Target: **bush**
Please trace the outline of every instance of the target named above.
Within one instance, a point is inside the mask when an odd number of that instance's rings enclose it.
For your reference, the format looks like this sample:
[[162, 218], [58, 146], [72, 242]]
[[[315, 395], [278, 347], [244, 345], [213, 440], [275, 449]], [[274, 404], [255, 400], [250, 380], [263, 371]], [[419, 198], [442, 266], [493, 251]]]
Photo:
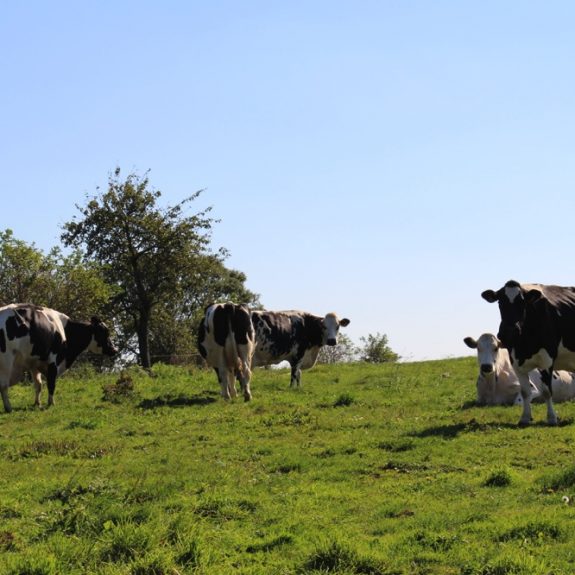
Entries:
[[370, 363], [378, 363], [395, 362], [401, 359], [399, 355], [392, 351], [388, 344], [388, 339], [386, 335], [378, 333], [374, 335], [370, 334], [366, 337], [361, 337], [360, 340], [363, 343], [363, 347], [359, 349], [361, 362], [364, 361]]

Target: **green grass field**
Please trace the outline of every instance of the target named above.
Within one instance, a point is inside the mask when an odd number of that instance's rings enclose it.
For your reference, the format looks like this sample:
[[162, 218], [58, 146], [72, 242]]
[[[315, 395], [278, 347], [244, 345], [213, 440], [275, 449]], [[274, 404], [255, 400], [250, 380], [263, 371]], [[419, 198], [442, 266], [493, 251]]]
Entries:
[[476, 359], [462, 359], [404, 364], [319, 366], [303, 373], [301, 390], [291, 390], [287, 370], [256, 370], [252, 382], [253, 402], [223, 401], [213, 372], [157, 365], [152, 377], [135, 369], [123, 375], [95, 375], [88, 370], [74, 372], [59, 380], [54, 409], [34, 410], [32, 388], [21, 384], [10, 390], [14, 413], [0, 415], [0, 575], [18, 575], [319, 574], [573, 575], [575, 569], [575, 461], [573, 457], [575, 404], [559, 404], [560, 426], [545, 426], [545, 406], [534, 406], [534, 424], [525, 430], [516, 427], [521, 408], [481, 408], [473, 406]]

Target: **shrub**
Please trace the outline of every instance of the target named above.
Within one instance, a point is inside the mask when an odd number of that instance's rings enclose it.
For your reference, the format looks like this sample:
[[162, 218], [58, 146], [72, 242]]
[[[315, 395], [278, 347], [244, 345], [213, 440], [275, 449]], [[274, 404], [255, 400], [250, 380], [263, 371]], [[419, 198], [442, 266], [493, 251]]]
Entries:
[[334, 402], [334, 407], [346, 407], [352, 405], [355, 401], [355, 399], [350, 394], [346, 393], [342, 393]]
[[490, 487], [506, 487], [512, 484], [512, 479], [510, 473], [506, 469], [503, 469], [492, 472], [489, 476], [483, 483], [483, 486]]
[[342, 544], [336, 541], [332, 541], [315, 551], [307, 560], [300, 571], [300, 573], [309, 573], [309, 571], [318, 571], [322, 573], [336, 573], [347, 572], [362, 575], [387, 575], [388, 571], [374, 559], [366, 557], [361, 557], [357, 552]]

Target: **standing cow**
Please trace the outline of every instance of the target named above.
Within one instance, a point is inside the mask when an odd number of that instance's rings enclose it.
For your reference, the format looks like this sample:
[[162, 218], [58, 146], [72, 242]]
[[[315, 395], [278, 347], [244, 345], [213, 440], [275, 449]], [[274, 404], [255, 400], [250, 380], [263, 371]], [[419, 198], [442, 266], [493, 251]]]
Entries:
[[340, 320], [335, 313], [329, 313], [324, 317], [316, 316], [306, 312], [296, 311], [276, 311], [252, 311], [251, 315], [256, 335], [256, 346], [252, 366], [265, 366], [278, 363], [287, 359], [291, 367], [291, 387], [300, 387], [301, 370], [313, 367], [316, 363], [320, 348], [325, 345], [336, 346], [339, 328], [347, 326], [351, 321], [345, 318]]
[[575, 371], [575, 288], [536, 284], [521, 284], [511, 279], [500, 290], [486, 290], [481, 295], [488, 303], [498, 302], [501, 316], [498, 338], [508, 351], [514, 369], [519, 379], [523, 401], [523, 410], [519, 425], [529, 425], [531, 421], [531, 389], [528, 372], [536, 367], [542, 370], [543, 381], [547, 384], [540, 390], [547, 405], [547, 420], [550, 425], [557, 425], [557, 417], [553, 404], [551, 389], [553, 369]]
[[231, 303], [220, 303], [208, 305], [198, 331], [198, 350], [209, 366], [215, 369], [221, 388], [221, 394], [224, 399], [229, 399], [236, 396], [235, 381], [236, 376], [240, 382], [245, 401], [249, 401], [252, 397], [250, 388], [251, 372], [251, 363], [255, 345], [254, 336], [254, 331], [248, 307]]
[[25, 371], [30, 371], [35, 385], [35, 405], [39, 407], [42, 381], [41, 376], [45, 376], [47, 380], [49, 406], [54, 405], [54, 395], [57, 377], [66, 371], [83, 350], [113, 356], [117, 351], [109, 338], [109, 331], [105, 324], [95, 317], [89, 322], [74, 321], [64, 314], [52, 309], [28, 304], [11, 304], [0, 309], [0, 391], [6, 413], [12, 410], [8, 395], [8, 388], [21, 380]]

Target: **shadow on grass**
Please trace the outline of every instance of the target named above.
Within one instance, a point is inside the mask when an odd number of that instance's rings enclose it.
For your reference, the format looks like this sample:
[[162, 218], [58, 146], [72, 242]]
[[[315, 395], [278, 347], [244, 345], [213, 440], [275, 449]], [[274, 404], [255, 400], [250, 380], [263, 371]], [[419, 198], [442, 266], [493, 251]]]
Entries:
[[142, 400], [138, 405], [139, 408], [146, 410], [164, 407], [168, 407], [172, 408], [194, 406], [205, 406], [216, 402], [218, 397], [212, 397], [217, 394], [217, 392], [205, 391], [200, 395], [198, 394], [190, 397], [181, 395], [176, 396], [166, 395]]
[[[475, 418], [467, 422], [429, 427], [419, 431], [408, 433], [408, 436], [420, 438], [435, 437], [440, 437], [446, 439], [452, 439], [463, 433], [483, 432], [491, 430], [513, 430], [522, 431], [524, 428], [515, 423], [499, 422], [478, 422]], [[565, 427], [573, 424], [573, 418], [566, 418], [560, 420], [557, 427]], [[528, 427], [550, 427], [544, 420], [534, 422]]]

